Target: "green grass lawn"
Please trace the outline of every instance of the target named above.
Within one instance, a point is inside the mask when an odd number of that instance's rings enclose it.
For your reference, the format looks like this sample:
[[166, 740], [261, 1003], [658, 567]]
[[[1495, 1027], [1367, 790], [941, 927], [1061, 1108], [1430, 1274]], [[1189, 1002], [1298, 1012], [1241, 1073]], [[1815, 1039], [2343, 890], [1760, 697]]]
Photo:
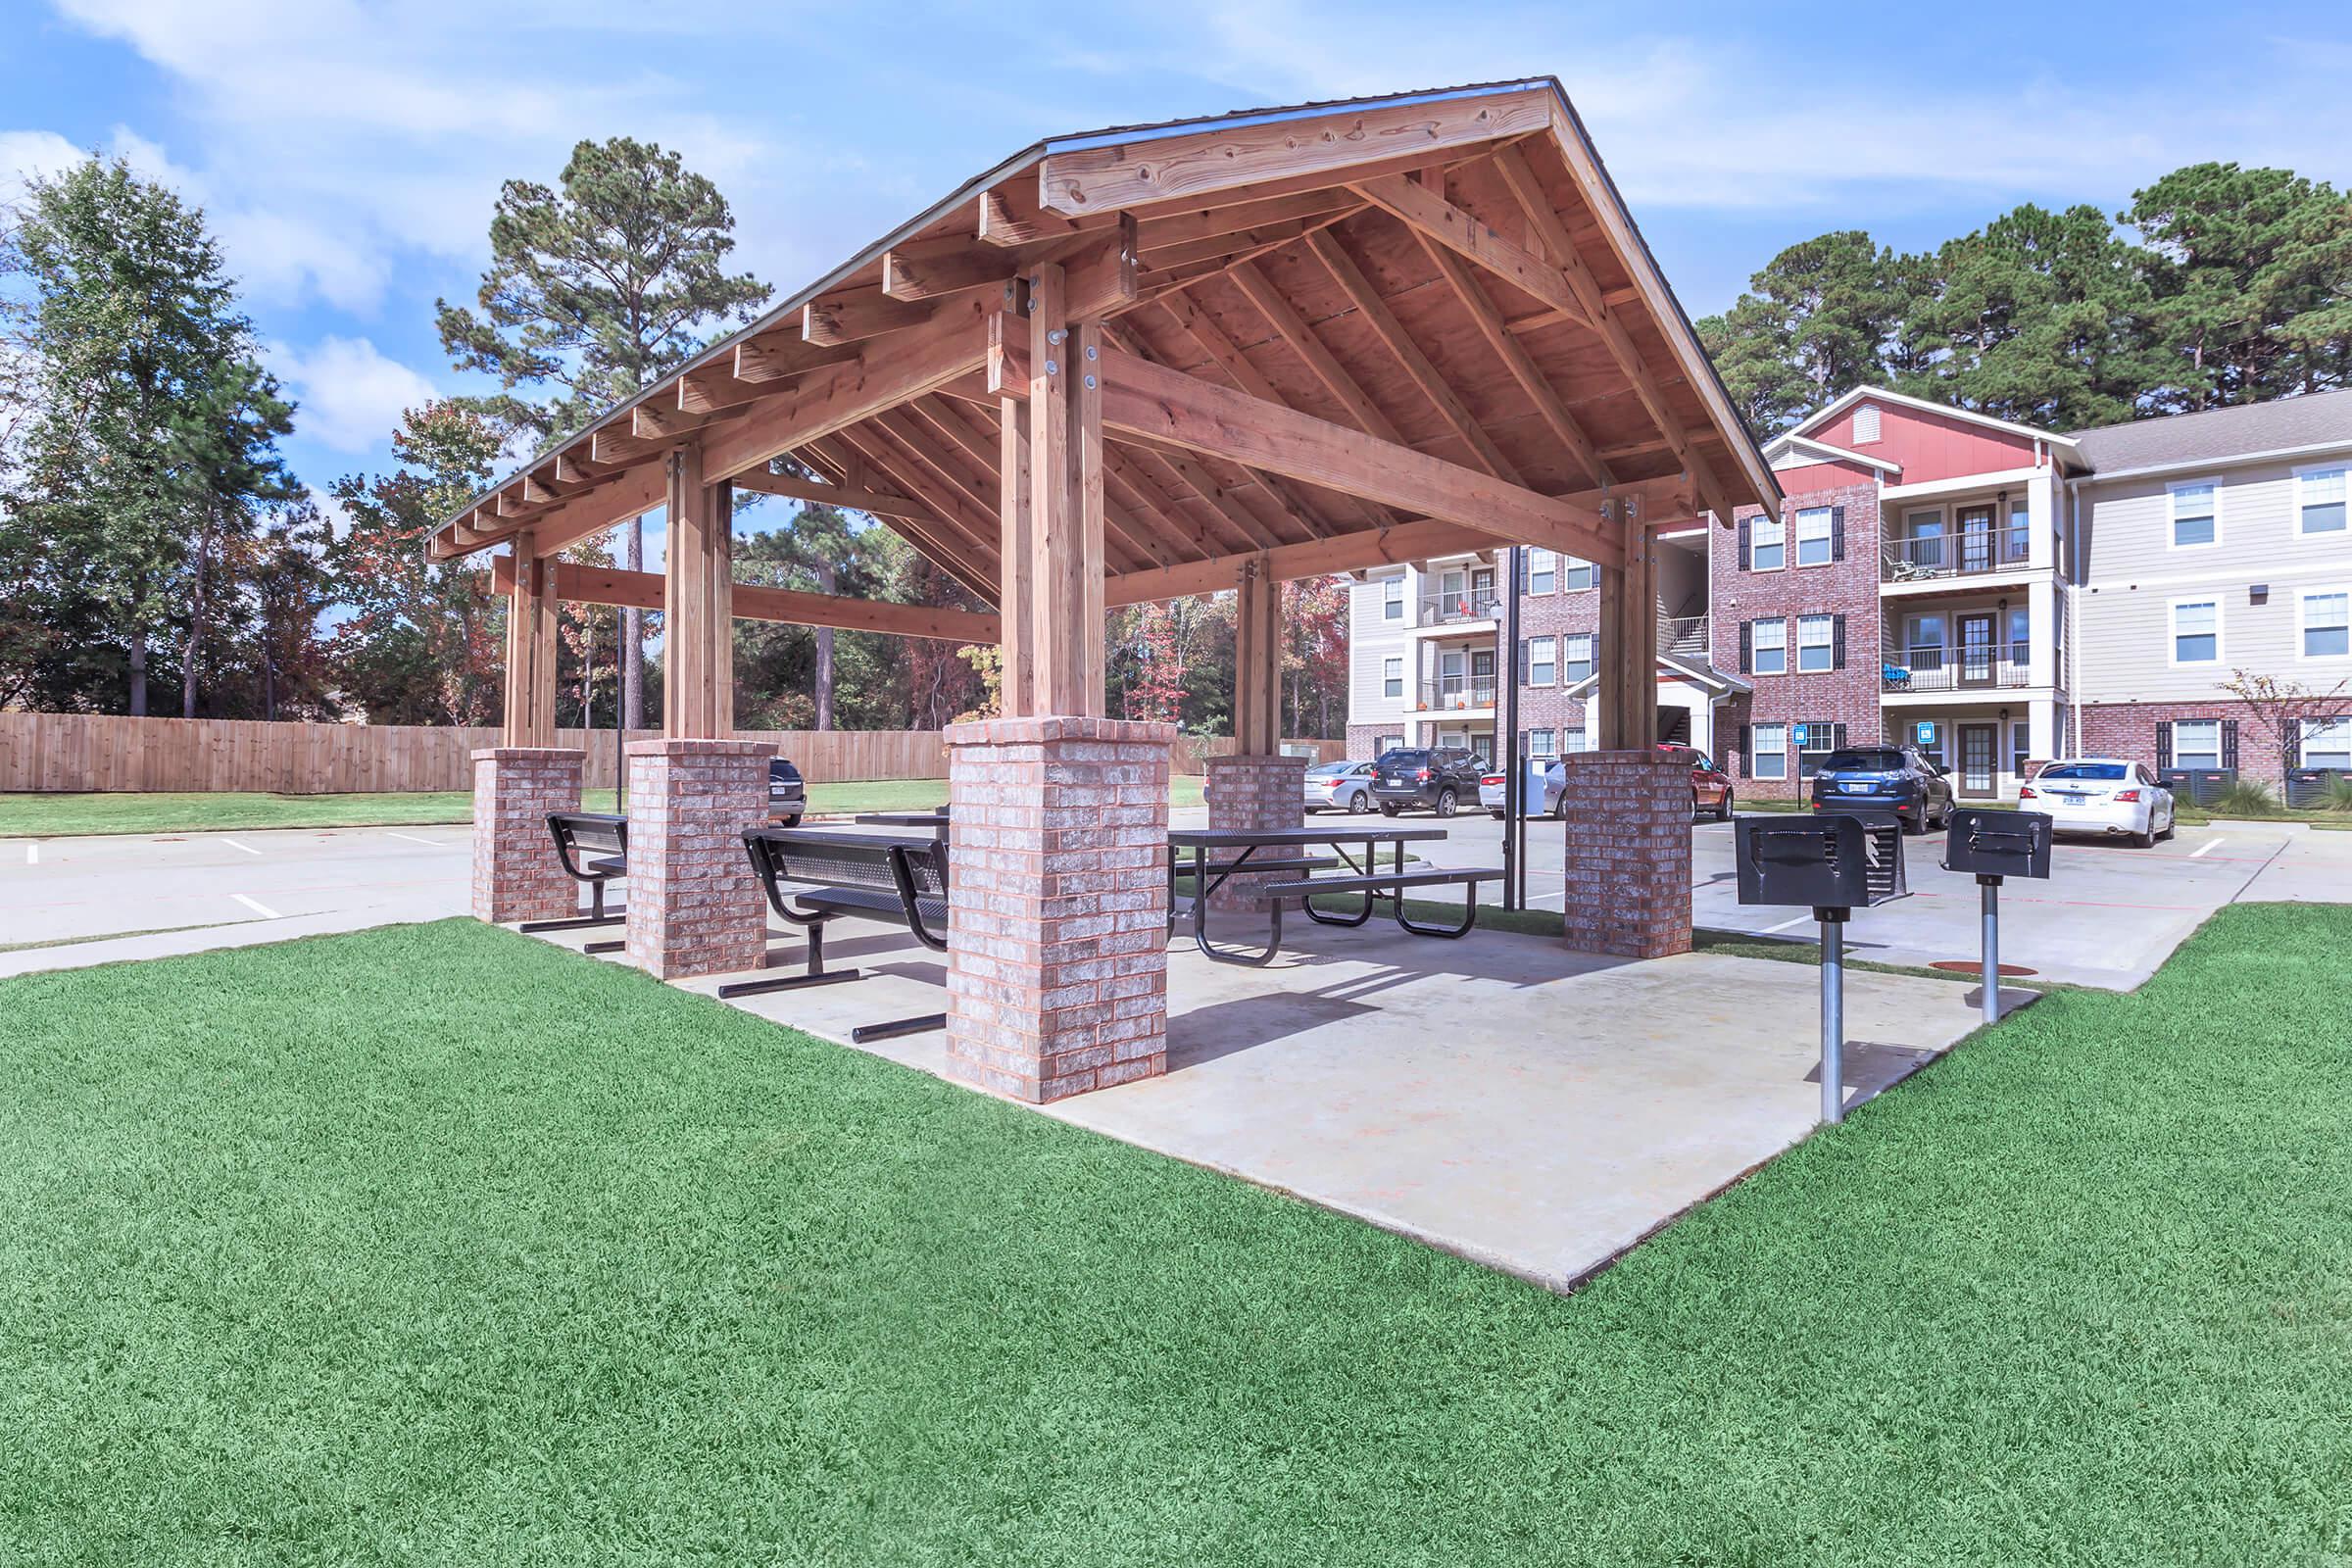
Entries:
[[[471, 820], [471, 792], [433, 792], [294, 796], [254, 793], [147, 793], [0, 794], [0, 836], [62, 836], [250, 829], [460, 823]], [[823, 813], [928, 809], [948, 798], [945, 779], [824, 782], [808, 786], [810, 810]], [[1180, 775], [1172, 780], [1171, 803], [1176, 808], [1200, 805], [1201, 778]], [[586, 809], [612, 809], [612, 790], [590, 790], [583, 800]]]
[[5, 982], [9, 1147], [0, 1192], [0, 1558], [30, 1563], [1744, 1564], [2335, 1563], [2352, 1544], [2352, 1036], [2342, 1011], [2352, 909], [2273, 906], [2228, 908], [2138, 993], [2055, 995], [1690, 1215], [1571, 1299], [1552, 1296], [1348, 1219], [1110, 1141], [532, 942], [460, 921]]

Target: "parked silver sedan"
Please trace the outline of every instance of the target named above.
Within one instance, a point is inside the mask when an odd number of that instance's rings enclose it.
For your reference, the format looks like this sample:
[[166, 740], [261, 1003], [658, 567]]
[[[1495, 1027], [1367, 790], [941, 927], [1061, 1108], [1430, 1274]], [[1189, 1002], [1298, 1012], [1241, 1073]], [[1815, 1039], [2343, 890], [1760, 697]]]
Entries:
[[1303, 782], [1305, 809], [1309, 812], [1335, 810], [1357, 814], [1369, 812], [1375, 806], [1370, 792], [1373, 772], [1371, 761], [1348, 760], [1317, 764], [1306, 769]]

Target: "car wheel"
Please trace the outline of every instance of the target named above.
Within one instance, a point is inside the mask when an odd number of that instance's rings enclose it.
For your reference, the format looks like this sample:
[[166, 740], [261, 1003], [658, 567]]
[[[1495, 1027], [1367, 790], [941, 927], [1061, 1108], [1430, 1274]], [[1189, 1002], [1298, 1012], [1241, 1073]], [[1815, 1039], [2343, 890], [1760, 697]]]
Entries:
[[1456, 813], [1457, 800], [1454, 790], [1449, 789], [1442, 789], [1438, 794], [1435, 805], [1436, 815], [1448, 819]]
[[1499, 808], [1491, 808], [1491, 814], [1494, 820], [1499, 821], [1504, 820], [1506, 812]]
[[1349, 797], [1348, 809], [1350, 814], [1365, 814], [1371, 810], [1371, 803], [1367, 794], [1359, 790]]
[[1733, 818], [1735, 809], [1734, 792], [1727, 786], [1721, 793], [1716, 813], [1717, 821], [1728, 821]]
[[1906, 816], [1898, 809], [1896, 813], [1900, 833], [1906, 837], [1915, 837], [1924, 835], [1929, 829], [1928, 813], [1930, 808], [1924, 805], [1914, 816]]
[[1383, 802], [1379, 808], [1382, 814], [1386, 817], [1394, 818], [1398, 814], [1400, 808], [1394, 804]]
[[1550, 814], [1556, 818], [1563, 819], [1567, 816], [1565, 794], [1564, 790], [1559, 796], [1555, 797], [1550, 809]]

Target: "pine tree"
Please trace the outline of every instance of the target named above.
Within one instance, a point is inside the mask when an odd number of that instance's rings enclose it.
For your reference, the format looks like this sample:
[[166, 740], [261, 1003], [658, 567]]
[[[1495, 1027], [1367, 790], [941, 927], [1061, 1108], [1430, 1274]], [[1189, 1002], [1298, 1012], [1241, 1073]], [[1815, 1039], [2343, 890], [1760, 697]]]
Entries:
[[1750, 290], [1727, 314], [1697, 322], [1701, 344], [1711, 354], [1743, 416], [1762, 434], [1788, 427], [1814, 409], [1858, 385], [1883, 383], [1886, 378], [1885, 356], [1900, 322], [1910, 284], [1903, 262], [1858, 229], [1829, 233], [1785, 249], [1750, 279]]
[[[747, 319], [772, 291], [750, 274], [724, 271], [734, 225], [728, 204], [711, 181], [685, 169], [678, 154], [626, 137], [577, 143], [554, 189], [534, 181], [506, 181], [490, 226], [492, 264], [476, 293], [480, 314], [436, 300], [440, 338], [456, 367], [498, 376], [503, 392], [476, 404], [492, 420], [548, 444], [580, 428], [601, 408], [633, 396], [699, 352], [711, 337]], [[643, 614], [633, 608], [623, 612], [622, 703], [628, 727], [643, 725]], [[625, 531], [625, 566], [643, 568], [643, 522], [633, 518]]]

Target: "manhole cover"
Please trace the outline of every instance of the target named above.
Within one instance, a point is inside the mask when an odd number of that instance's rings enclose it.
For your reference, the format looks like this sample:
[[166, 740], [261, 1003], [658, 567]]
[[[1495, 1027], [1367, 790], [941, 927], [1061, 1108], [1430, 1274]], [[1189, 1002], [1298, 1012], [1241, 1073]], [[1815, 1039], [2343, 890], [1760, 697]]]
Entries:
[[[1982, 965], [1980, 960], [1935, 960], [1928, 966], [1940, 971], [1970, 974], [1981, 974]], [[2003, 963], [1999, 967], [1999, 974], [2005, 977], [2031, 977], [2036, 975], [2037, 971], [2027, 966]]]

